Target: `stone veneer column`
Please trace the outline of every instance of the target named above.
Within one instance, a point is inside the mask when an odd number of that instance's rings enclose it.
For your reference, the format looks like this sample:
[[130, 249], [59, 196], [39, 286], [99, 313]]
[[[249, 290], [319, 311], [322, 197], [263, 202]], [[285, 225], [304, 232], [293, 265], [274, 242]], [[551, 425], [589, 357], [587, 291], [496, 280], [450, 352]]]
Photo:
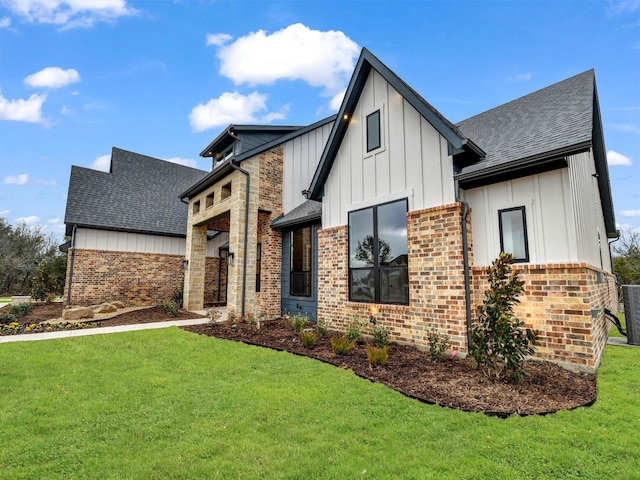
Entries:
[[248, 233], [247, 252], [244, 251], [244, 246], [246, 191], [246, 176], [238, 172], [234, 172], [232, 179], [233, 184], [233, 200], [231, 204], [230, 213], [229, 253], [233, 255], [233, 260], [229, 261], [227, 283], [227, 311], [231, 314], [240, 315], [242, 310], [243, 272], [245, 254], [247, 259], [245, 298], [245, 313], [255, 314], [256, 302], [255, 284], [256, 280], [256, 244], [258, 217], [256, 197], [258, 188], [256, 175], [257, 171], [257, 162], [252, 159], [244, 162], [241, 167], [251, 173], [251, 187], [248, 224]]
[[185, 273], [184, 290], [184, 308], [190, 311], [204, 309], [204, 303], [206, 255], [207, 228], [206, 225], [200, 226], [189, 225], [187, 230], [186, 249], [186, 256], [188, 263]]

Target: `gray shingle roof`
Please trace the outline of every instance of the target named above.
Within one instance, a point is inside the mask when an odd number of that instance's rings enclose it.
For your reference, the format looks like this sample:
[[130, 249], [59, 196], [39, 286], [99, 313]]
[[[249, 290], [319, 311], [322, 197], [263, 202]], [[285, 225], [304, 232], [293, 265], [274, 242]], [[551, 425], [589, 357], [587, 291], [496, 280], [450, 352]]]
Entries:
[[294, 226], [321, 220], [322, 208], [322, 202], [311, 200], [306, 200], [306, 201], [289, 212], [276, 218], [271, 224], [272, 228], [277, 229], [282, 229]]
[[555, 153], [568, 153], [572, 147], [589, 145], [592, 139], [594, 90], [595, 86], [593, 69], [585, 72], [460, 122], [456, 125], [466, 137], [471, 139], [487, 154], [483, 160], [463, 169], [463, 174], [482, 170], [529, 158], [549, 157]]
[[181, 202], [179, 196], [181, 192], [205, 176], [207, 172], [120, 149], [113, 148], [109, 173], [72, 165], [66, 208], [65, 223], [69, 232], [72, 225], [112, 230], [182, 236], [186, 234], [188, 215], [188, 206]]

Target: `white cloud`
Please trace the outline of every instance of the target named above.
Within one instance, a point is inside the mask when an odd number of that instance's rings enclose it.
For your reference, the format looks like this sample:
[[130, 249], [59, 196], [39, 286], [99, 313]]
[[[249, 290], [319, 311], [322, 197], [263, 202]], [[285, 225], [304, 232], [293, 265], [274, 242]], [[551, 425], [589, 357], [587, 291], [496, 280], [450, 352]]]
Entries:
[[126, 4], [126, 0], [0, 0], [2, 5], [32, 22], [59, 25], [64, 28], [83, 27], [90, 27], [98, 21], [112, 21], [121, 16], [135, 15], [138, 11]]
[[332, 111], [337, 111], [339, 110], [343, 100], [346, 92], [346, 88], [339, 93], [334, 96], [330, 101], [329, 106]]
[[42, 121], [42, 106], [48, 95], [41, 95], [33, 94], [27, 99], [8, 100], [0, 94], [0, 120], [26, 121], [27, 122], [37, 123]]
[[194, 168], [197, 168], [197, 161], [193, 159], [189, 159], [177, 157], [172, 157], [174, 158], [169, 158], [165, 160], [172, 163], [173, 163], [182, 165]]
[[243, 95], [237, 92], [225, 92], [219, 98], [210, 100], [205, 104], [201, 104], [193, 108], [190, 117], [190, 123], [193, 130], [199, 132], [212, 128], [233, 123], [249, 123], [257, 121], [256, 113], [266, 109], [266, 104], [267, 96], [254, 91], [248, 95]]
[[47, 220], [47, 223], [51, 225], [57, 225], [61, 223], [63, 221], [59, 218], [51, 218]]
[[16, 223], [24, 223], [28, 225], [30, 225], [36, 223], [40, 221], [40, 217], [33, 215], [34, 216], [22, 217], [15, 219]]
[[614, 0], [609, 3], [609, 13], [615, 15], [630, 13], [634, 13], [635, 11], [640, 10], [640, 0]]
[[74, 69], [70, 69], [64, 70], [58, 67], [46, 67], [38, 72], [28, 76], [24, 79], [24, 83], [32, 87], [60, 88], [70, 84], [75, 83], [80, 81], [80, 74]]
[[323, 31], [313, 30], [299, 22], [268, 35], [264, 30], [251, 33], [219, 48], [217, 54], [221, 62], [220, 73], [238, 84], [259, 85], [270, 85], [280, 79], [295, 80], [302, 80], [314, 87], [322, 87], [324, 95], [332, 97], [344, 89], [353, 71], [355, 61], [360, 51], [359, 46], [341, 31]]
[[90, 168], [106, 172], [109, 172], [111, 164], [111, 155], [105, 155], [98, 157], [95, 161], [91, 163]]
[[2, 17], [1, 19], [0, 17], [0, 28], [6, 28], [10, 26], [10, 18], [6, 17]]
[[20, 174], [15, 176], [11, 175], [5, 177], [4, 179], [4, 183], [6, 184], [23, 185], [27, 183], [29, 179], [29, 178], [28, 174], [24, 173], [26, 174]]
[[640, 216], [640, 209], [636, 209], [638, 210], [624, 210], [620, 212], [621, 216], [628, 217], [636, 217]]
[[7, 215], [12, 211], [8, 210], [2, 210], [4, 211], [0, 211], [0, 216], [5, 216]]
[[223, 45], [232, 39], [232, 36], [224, 33], [220, 33], [216, 34], [206, 34], [206, 45], [209, 46], [213, 45], [216, 46], [221, 46]]
[[636, 135], [640, 135], [640, 127], [637, 126], [639, 125], [629, 124], [608, 124], [607, 127], [615, 130]]
[[607, 151], [607, 162], [609, 166], [630, 166], [633, 164], [632, 160], [628, 157], [612, 150]]
[[39, 179], [35, 179], [36, 183], [41, 185], [48, 186], [55, 186], [57, 185], [57, 181], [55, 180]]

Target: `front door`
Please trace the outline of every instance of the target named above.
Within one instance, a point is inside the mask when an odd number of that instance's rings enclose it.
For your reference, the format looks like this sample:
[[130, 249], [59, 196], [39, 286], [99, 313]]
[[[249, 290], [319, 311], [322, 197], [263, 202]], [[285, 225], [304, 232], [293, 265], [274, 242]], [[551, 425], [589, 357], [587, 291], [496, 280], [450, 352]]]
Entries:
[[283, 313], [295, 314], [299, 313], [307, 315], [314, 322], [317, 318], [317, 231], [321, 225], [315, 224], [283, 231], [282, 278], [282, 295], [281, 302]]

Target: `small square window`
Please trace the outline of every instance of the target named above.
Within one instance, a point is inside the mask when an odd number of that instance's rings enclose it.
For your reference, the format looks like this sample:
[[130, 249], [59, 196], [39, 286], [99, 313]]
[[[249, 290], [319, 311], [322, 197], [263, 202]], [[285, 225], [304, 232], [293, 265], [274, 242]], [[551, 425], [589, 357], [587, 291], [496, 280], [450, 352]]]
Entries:
[[231, 186], [231, 182], [222, 187], [221, 194], [221, 200], [223, 200], [231, 196], [232, 190]]
[[214, 193], [212, 192], [206, 196], [206, 208], [212, 207], [214, 203]]
[[528, 262], [529, 260], [525, 206], [514, 208], [499, 210], [500, 247], [503, 252], [512, 254], [515, 262]]
[[367, 116], [366, 120], [367, 130], [367, 152], [377, 149], [381, 147], [381, 137], [380, 114], [380, 109]]
[[200, 211], [200, 201], [195, 201], [193, 205], [193, 213], [194, 215], [199, 213]]

